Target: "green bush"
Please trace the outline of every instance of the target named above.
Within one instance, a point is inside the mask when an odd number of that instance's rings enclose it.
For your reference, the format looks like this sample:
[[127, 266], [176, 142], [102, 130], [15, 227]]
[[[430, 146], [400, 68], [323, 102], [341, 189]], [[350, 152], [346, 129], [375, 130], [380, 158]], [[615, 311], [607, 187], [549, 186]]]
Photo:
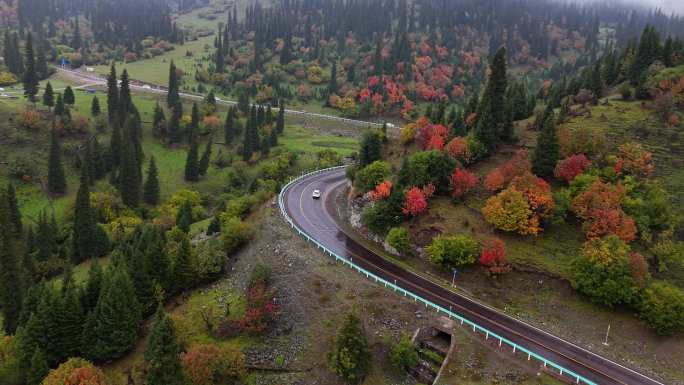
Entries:
[[390, 228], [400, 225], [403, 219], [403, 214], [401, 210], [403, 202], [403, 194], [398, 189], [394, 189], [388, 200], [376, 201], [373, 205], [365, 209], [362, 213], [361, 222], [373, 233], [379, 235], [384, 236]]
[[258, 262], [250, 274], [249, 285], [250, 288], [254, 287], [260, 284], [267, 286], [270, 284], [271, 278], [272, 273], [270, 267], [269, 267]]
[[359, 383], [366, 375], [370, 369], [372, 361], [372, 357], [370, 352], [366, 335], [362, 322], [355, 314], [351, 313], [346, 317], [344, 322], [336, 337], [331, 350], [328, 355], [328, 363], [331, 370], [338, 375], [350, 383]]
[[200, 242], [197, 248], [197, 252], [193, 262], [193, 269], [198, 275], [197, 279], [201, 282], [209, 282], [219, 277], [223, 271], [226, 259], [226, 254], [223, 249], [223, 244], [216, 238], [211, 238], [203, 242]]
[[361, 192], [364, 193], [373, 189], [380, 183], [384, 181], [390, 174], [390, 165], [386, 162], [380, 161], [376, 161], [361, 169], [356, 173], [354, 183], [355, 187]]
[[619, 87], [619, 91], [623, 101], [628, 101], [632, 99], [632, 89], [629, 83], [625, 82]]
[[394, 227], [390, 229], [390, 230], [386, 238], [386, 240], [390, 246], [397, 250], [401, 254], [405, 254], [410, 251], [411, 246], [408, 232], [405, 228], [399, 227]]
[[643, 290], [638, 307], [640, 317], [645, 320], [652, 329], [659, 335], [670, 335], [679, 332], [684, 331], [684, 292], [677, 288], [666, 283], [660, 282], [655, 282]]
[[224, 219], [221, 234], [222, 234], [221, 238], [223, 242], [223, 246], [226, 254], [230, 254], [236, 251], [250, 239], [252, 234], [250, 226], [246, 223], [235, 217]]
[[408, 335], [402, 335], [401, 339], [393, 346], [390, 352], [390, 360], [393, 366], [401, 370], [409, 370], [417, 366], [419, 361], [419, 357], [417, 352], [416, 347], [409, 337]]
[[461, 266], [475, 263], [479, 252], [479, 246], [477, 242], [471, 238], [463, 235], [457, 235], [449, 237], [439, 236], [433, 239], [431, 243], [426, 250], [433, 263], [452, 266]]
[[455, 160], [445, 152], [435, 151], [424, 151], [415, 153], [405, 159], [400, 171], [398, 180], [400, 185], [404, 187], [415, 186], [424, 186], [430, 183], [434, 185], [438, 193], [447, 194], [450, 187], [450, 177], [456, 164]]

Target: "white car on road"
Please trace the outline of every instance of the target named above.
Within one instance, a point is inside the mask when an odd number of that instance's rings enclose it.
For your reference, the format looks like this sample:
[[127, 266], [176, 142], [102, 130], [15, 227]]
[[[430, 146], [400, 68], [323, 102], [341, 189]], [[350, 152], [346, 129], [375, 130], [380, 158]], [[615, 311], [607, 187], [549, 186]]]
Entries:
[[319, 189], [315, 189], [312, 194], [313, 199], [319, 199], [321, 196], [321, 191]]

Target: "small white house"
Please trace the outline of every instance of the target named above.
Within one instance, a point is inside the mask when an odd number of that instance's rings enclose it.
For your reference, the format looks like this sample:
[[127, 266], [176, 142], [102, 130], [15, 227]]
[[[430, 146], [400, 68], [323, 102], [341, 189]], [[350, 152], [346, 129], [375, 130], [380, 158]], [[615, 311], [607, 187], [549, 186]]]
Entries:
[[86, 67], [86, 71], [89, 72], [95, 72], [95, 69], [92, 67]]

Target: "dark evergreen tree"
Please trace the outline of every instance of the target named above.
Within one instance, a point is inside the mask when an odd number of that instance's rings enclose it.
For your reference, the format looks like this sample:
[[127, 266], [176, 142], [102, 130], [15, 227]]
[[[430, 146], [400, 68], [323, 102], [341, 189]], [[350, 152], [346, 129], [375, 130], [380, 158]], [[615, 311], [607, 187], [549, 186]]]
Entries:
[[[107, 78], [107, 104], [109, 123], [112, 124], [115, 124], [119, 106], [119, 91], [115, 65], [113, 62], [111, 65], [110, 72]], [[118, 165], [118, 161], [114, 164]]]
[[177, 342], [175, 328], [172, 320], [164, 313], [163, 308], [159, 306], [156, 314], [145, 353], [145, 360], [147, 364], [146, 385], [180, 385], [184, 384], [184, 374], [180, 363], [179, 354], [180, 349]]
[[22, 280], [23, 276], [19, 262], [15, 239], [15, 226], [10, 219], [10, 214], [7, 204], [7, 198], [3, 195], [0, 201], [0, 306], [3, 316], [3, 324], [4, 332], [9, 335], [13, 334], [17, 328], [21, 309], [22, 299]]
[[502, 47], [496, 53], [490, 66], [490, 72], [485, 91], [482, 99], [478, 108], [478, 114], [474, 132], [477, 139], [490, 151], [495, 147], [502, 134], [503, 128], [506, 120], [505, 113], [506, 108], [505, 97], [507, 85], [506, 70], [506, 49]]
[[292, 59], [292, 37], [288, 30], [284, 38], [284, 42], [283, 47], [280, 53], [279, 60], [280, 64], [284, 66], [290, 63]]
[[169, 124], [168, 133], [168, 138], [169, 142], [174, 144], [182, 142], [183, 133], [180, 126], [180, 120], [182, 116], [182, 105], [179, 99], [173, 109]]
[[127, 70], [125, 68], [121, 75], [119, 87], [119, 91], [118, 104], [117, 108], [119, 120], [121, 122], [125, 122], [129, 119], [129, 115], [133, 110], [134, 106], [133, 105], [130, 88], [130, 82]]
[[544, 121], [541, 131], [538, 136], [536, 145], [532, 159], [533, 170], [535, 174], [544, 177], [552, 176], [556, 165], [559, 159], [559, 146], [556, 125], [556, 117], [552, 110]]
[[368, 130], [363, 134], [360, 145], [359, 156], [359, 166], [364, 167], [377, 160], [381, 160], [381, 148], [382, 144], [381, 142], [380, 135], [375, 131]]
[[45, 87], [42, 100], [43, 105], [49, 108], [50, 109], [55, 106], [55, 101], [54, 92], [51, 83], [48, 81]]
[[142, 182], [141, 169], [139, 161], [140, 157], [136, 144], [137, 136], [135, 128], [136, 123], [134, 119], [129, 118], [126, 123], [126, 128], [122, 139], [120, 173], [119, 171], [119, 188], [123, 203], [130, 207], [136, 207], [139, 205], [142, 193]]
[[39, 81], [36, 69], [36, 65], [31, 33], [28, 33], [25, 48], [25, 69], [22, 80], [23, 81], [24, 93], [25, 97], [32, 103], [36, 103], [36, 96], [39, 90]]
[[48, 66], [47, 59], [45, 51], [46, 50], [44, 41], [41, 45], [41, 43], [37, 44], [36, 51], [36, 72], [39, 79], [45, 79], [47, 78], [52, 74]]
[[[191, 245], [188, 237], [186, 234], [181, 241], [177, 251], [173, 266], [173, 273], [175, 289], [178, 292], [186, 290], [192, 287], [195, 275], [192, 269], [191, 260]], [[187, 234], [189, 230], [189, 225], [186, 233]]]
[[67, 186], [64, 169], [61, 158], [61, 148], [55, 127], [51, 131], [51, 142], [48, 163], [47, 189], [50, 194], [65, 194]]
[[169, 69], [168, 94], [167, 92], [167, 105], [170, 109], [176, 107], [179, 102], [180, 104], [179, 87], [179, 81], [175, 65], [173, 61], [171, 61]]
[[144, 186], [144, 194], [143, 194], [145, 203], [153, 206], [158, 204], [160, 200], [160, 187], [158, 179], [158, 173], [154, 157], [151, 156]]
[[53, 321], [52, 339], [54, 345], [60, 356], [60, 361], [78, 355], [80, 348], [80, 339], [83, 332], [83, 328], [85, 317], [80, 299], [79, 293], [80, 289], [73, 283], [73, 278], [69, 277], [67, 282], [63, 283], [61, 295], [55, 301], [54, 312], [52, 316]]
[[98, 97], [94, 95], [91, 104], [91, 115], [94, 117], [96, 117], [100, 115], [101, 113], [101, 109]]
[[598, 99], [603, 96], [603, 82], [601, 74], [601, 69], [600, 62], [597, 62], [593, 68], [591, 72], [590, 87], [590, 91], [591, 89], [593, 95]]
[[86, 314], [95, 308], [98, 300], [103, 283], [104, 275], [103, 271], [97, 259], [93, 258], [88, 271], [88, 275], [81, 298], [82, 306]]
[[47, 362], [45, 355], [41, 349], [38, 346], [34, 351], [30, 363], [29, 369], [26, 374], [26, 385], [40, 385], [43, 380], [48, 374], [50, 369]]
[[342, 377], [351, 383], [360, 382], [369, 371], [371, 364], [371, 354], [362, 322], [356, 315], [352, 313], [347, 316], [340, 330], [339, 330], [332, 349], [329, 353], [328, 358], [329, 363], [334, 372]]
[[199, 110], [197, 103], [193, 103], [191, 115], [191, 121], [187, 128], [186, 136], [189, 143], [194, 140], [196, 134], [199, 128], [200, 119], [200, 115]]
[[63, 101], [66, 105], [73, 106], [75, 103], [75, 95], [71, 87], [72, 86], [67, 86], [64, 91], [63, 96]]
[[87, 172], [87, 168], [83, 167], [81, 173], [81, 180], [79, 189], [77, 194], [74, 212], [74, 220], [72, 236], [72, 259], [74, 263], [79, 263], [91, 257], [99, 257], [105, 254], [109, 249], [109, 240], [105, 232], [97, 225], [90, 201], [89, 177]]
[[209, 225], [207, 229], [206, 234], [210, 236], [221, 232], [221, 226], [219, 216], [215, 215]]
[[656, 29], [652, 25], [647, 25], [643, 31], [631, 66], [629, 69], [629, 77], [633, 84], [637, 84], [643, 72], [655, 61], [661, 57], [661, 47], [660, 36]]
[[7, 187], [6, 193], [5, 195], [8, 219], [12, 230], [14, 235], [17, 240], [21, 240], [23, 232], [23, 225], [22, 220], [21, 213], [19, 209], [14, 185], [10, 183]]
[[331, 71], [330, 79], [328, 87], [328, 95], [332, 95], [337, 93], [337, 62], [333, 60]]
[[57, 94], [54, 111], [53, 111], [55, 116], [63, 117], [67, 116], [68, 112], [65, 105], [61, 94]]
[[138, 331], [141, 321], [141, 308], [136, 296], [135, 288], [122, 262], [111, 267], [104, 280], [99, 299], [95, 308], [88, 316], [81, 341], [82, 345], [81, 351], [89, 360], [100, 361], [111, 360], [122, 356], [133, 348], [137, 342], [138, 336]]
[[198, 165], [198, 175], [202, 176], [206, 175], [210, 164], [212, 149], [213, 140], [214, 139], [210, 138], [200, 159]]
[[190, 227], [193, 222], [192, 209], [191, 202], [187, 201], [182, 204], [178, 210], [176, 218], [176, 226], [184, 232], [187, 233], [190, 231]]
[[236, 135], [235, 124], [235, 110], [232, 108], [230, 108], [227, 113], [226, 118], [224, 124], [224, 144], [227, 146], [232, 144], [234, 140]]
[[157, 102], [154, 109], [153, 116], [153, 129], [158, 131], [163, 137], [165, 133], [166, 132], [161, 132], [162, 125], [166, 120], [165, 114], [163, 109], [159, 104], [158, 102]]
[[278, 134], [282, 135], [284, 131], [285, 123], [285, 110], [284, 103], [281, 101], [279, 104], [279, 110], [276, 122], [276, 130]]
[[193, 182], [199, 180], [199, 171], [198, 148], [198, 144], [196, 139], [192, 139], [191, 143], [187, 154], [184, 174], [185, 180]]

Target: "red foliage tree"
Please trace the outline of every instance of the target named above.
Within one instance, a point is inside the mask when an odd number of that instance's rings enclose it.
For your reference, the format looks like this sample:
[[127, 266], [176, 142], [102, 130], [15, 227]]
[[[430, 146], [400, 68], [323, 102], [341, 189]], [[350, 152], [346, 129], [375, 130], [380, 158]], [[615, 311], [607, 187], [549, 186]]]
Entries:
[[613, 234], [617, 236], [626, 242], [631, 242], [636, 237], [636, 226], [634, 220], [623, 212], [621, 205], [625, 195], [625, 188], [621, 185], [611, 185], [598, 180], [574, 199], [572, 203], [572, 209], [578, 217], [584, 221], [583, 227], [588, 238], [600, 238], [606, 235]]
[[533, 211], [540, 219], [547, 216], [551, 211], [554, 205], [554, 201], [551, 192], [550, 187], [547, 182], [540, 178], [529, 172], [527, 172], [522, 175], [517, 176], [512, 180], [510, 186], [524, 195]]
[[456, 168], [450, 178], [452, 191], [451, 193], [454, 198], [460, 198], [469, 192], [473, 188], [478, 184], [479, 180], [478, 176], [471, 172], [465, 169], [461, 168]]
[[496, 238], [492, 238], [486, 242], [481, 252], [479, 263], [483, 266], [490, 272], [494, 274], [501, 274], [510, 271], [510, 267], [508, 264], [505, 247], [505, 243], [500, 239]]
[[491, 172], [486, 176], [484, 184], [486, 189], [491, 192], [494, 192], [502, 189], [516, 177], [531, 173], [531, 163], [529, 162], [527, 150], [522, 149], [517, 151], [509, 161]]
[[650, 177], [654, 169], [652, 154], [644, 149], [639, 143], [630, 142], [622, 145], [618, 148], [618, 161], [615, 169], [617, 173], [625, 173], [639, 177], [646, 178]]
[[245, 332], [252, 334], [258, 334], [264, 332], [274, 319], [277, 312], [277, 306], [272, 302], [273, 293], [267, 290], [264, 284], [260, 283], [247, 290], [247, 308], [240, 322], [240, 328]]
[[578, 176], [584, 172], [591, 164], [588, 158], [583, 154], [576, 154], [562, 160], [558, 164], [554, 172], [556, 178], [569, 182], [573, 180]]
[[448, 128], [442, 125], [428, 123], [424, 124], [424, 120], [420, 119], [417, 123], [418, 132], [417, 136], [417, 140], [422, 149], [434, 149], [441, 150], [444, 146], [448, 137]]
[[491, 172], [487, 175], [484, 181], [484, 187], [490, 192], [495, 192], [499, 190], [503, 189], [506, 181], [504, 176], [500, 169], [497, 168]]
[[386, 180], [377, 185], [375, 189], [369, 193], [371, 200], [375, 201], [385, 199], [389, 197], [391, 193], [392, 187], [392, 181]]
[[642, 288], [646, 286], [646, 284], [650, 277], [648, 263], [643, 255], [635, 252], [630, 253], [630, 263], [629, 263], [631, 275], [634, 281], [638, 286]]
[[405, 201], [403, 206], [402, 211], [405, 215], [416, 216], [422, 213], [427, 209], [428, 205], [427, 199], [423, 191], [419, 188], [414, 186], [407, 190], [405, 194]]
[[467, 141], [461, 137], [455, 137], [446, 145], [445, 149], [449, 155], [458, 160], [467, 161], [469, 157]]

